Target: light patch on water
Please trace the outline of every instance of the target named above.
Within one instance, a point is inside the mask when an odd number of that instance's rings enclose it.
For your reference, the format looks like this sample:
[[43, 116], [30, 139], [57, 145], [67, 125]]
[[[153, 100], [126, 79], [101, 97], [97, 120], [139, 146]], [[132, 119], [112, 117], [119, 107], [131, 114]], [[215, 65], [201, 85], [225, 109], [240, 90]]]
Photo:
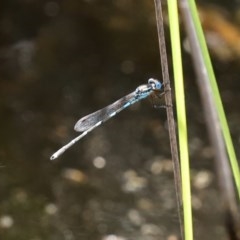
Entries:
[[0, 227], [3, 228], [9, 228], [13, 226], [14, 222], [13, 218], [9, 215], [4, 215], [0, 217]]
[[104, 159], [102, 156], [99, 156], [93, 159], [93, 165], [97, 168], [101, 169], [105, 167], [106, 163], [105, 157]]

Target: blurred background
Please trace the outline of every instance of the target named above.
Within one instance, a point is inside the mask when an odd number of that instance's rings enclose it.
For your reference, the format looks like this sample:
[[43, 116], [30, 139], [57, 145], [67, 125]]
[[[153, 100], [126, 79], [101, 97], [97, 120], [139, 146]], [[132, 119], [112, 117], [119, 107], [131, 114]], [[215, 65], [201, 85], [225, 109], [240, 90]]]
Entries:
[[[77, 135], [72, 128], [78, 119], [107, 105], [129, 93], [152, 77], [161, 79], [160, 59], [155, 21], [154, 2], [146, 0], [120, 0], [110, 1], [88, 0], [63, 0], [59, 1], [37, 0], [2, 0], [0, 4], [0, 134], [0, 239], [9, 240], [17, 239], [22, 240], [76, 240], [134, 240], [179, 239], [179, 227], [165, 109], [154, 109], [149, 101], [145, 100], [131, 107], [92, 132], [55, 161], [49, 161], [50, 156], [59, 148]], [[192, 197], [195, 239], [227, 239], [224, 223], [222, 208], [214, 170], [212, 149], [209, 143], [204, 119], [184, 30], [182, 28], [183, 55], [187, 102], [192, 181]], [[238, 157], [239, 156], [240, 116], [239, 105], [240, 93], [240, 20], [239, 1], [225, 1], [199, 2], [199, 9], [211, 54]], [[169, 56], [170, 74], [172, 77], [171, 54], [167, 16], [165, 11], [166, 38]]]

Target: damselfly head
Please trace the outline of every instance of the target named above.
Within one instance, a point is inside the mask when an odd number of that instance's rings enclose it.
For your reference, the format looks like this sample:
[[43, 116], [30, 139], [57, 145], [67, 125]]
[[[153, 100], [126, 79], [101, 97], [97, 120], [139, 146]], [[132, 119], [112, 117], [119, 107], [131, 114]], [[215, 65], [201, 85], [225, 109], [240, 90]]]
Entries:
[[162, 86], [162, 84], [156, 79], [151, 78], [148, 80], [148, 84], [150, 84], [153, 90], [161, 90]]

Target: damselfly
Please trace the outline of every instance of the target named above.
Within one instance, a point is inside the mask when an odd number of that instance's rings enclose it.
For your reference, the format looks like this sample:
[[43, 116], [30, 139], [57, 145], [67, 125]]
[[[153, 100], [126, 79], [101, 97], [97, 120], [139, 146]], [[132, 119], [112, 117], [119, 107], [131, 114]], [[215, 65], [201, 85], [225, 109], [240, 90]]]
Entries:
[[94, 129], [124, 109], [137, 102], [148, 97], [149, 96], [154, 93], [158, 96], [161, 96], [160, 92], [162, 88], [162, 84], [156, 79], [150, 78], [147, 84], [141, 85], [135, 89], [136, 90], [106, 107], [88, 115], [80, 119], [75, 125], [74, 129], [78, 132], [83, 132], [79, 136], [74, 139], [60, 149], [52, 155], [50, 159], [53, 160], [57, 158], [78, 141], [85, 136]]

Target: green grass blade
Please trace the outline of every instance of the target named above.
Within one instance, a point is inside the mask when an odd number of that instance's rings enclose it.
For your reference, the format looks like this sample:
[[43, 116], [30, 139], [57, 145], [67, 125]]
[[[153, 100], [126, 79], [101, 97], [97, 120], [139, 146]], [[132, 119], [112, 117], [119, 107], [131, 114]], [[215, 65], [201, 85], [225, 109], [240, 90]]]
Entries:
[[223, 134], [227, 150], [229, 157], [232, 170], [234, 178], [238, 193], [239, 198], [240, 200], [240, 171], [235, 152], [231, 136], [226, 117], [221, 99], [221, 98], [216, 80], [207, 47], [204, 35], [201, 24], [199, 19], [197, 10], [196, 5], [194, 0], [188, 0], [192, 14], [199, 40], [208, 74], [210, 80], [211, 88], [212, 88], [214, 101], [216, 106]]
[[187, 126], [185, 104], [184, 86], [183, 77], [181, 50], [180, 40], [179, 25], [178, 15], [177, 0], [169, 0], [168, 3], [169, 18], [170, 24], [170, 29], [172, 50], [173, 60], [174, 73], [175, 89], [176, 100], [177, 116], [179, 136], [180, 161], [181, 165], [182, 187], [183, 208], [184, 226], [184, 234], [186, 240], [193, 240], [193, 225], [192, 220], [191, 197], [190, 177], [189, 158], [188, 145], [187, 130]]

